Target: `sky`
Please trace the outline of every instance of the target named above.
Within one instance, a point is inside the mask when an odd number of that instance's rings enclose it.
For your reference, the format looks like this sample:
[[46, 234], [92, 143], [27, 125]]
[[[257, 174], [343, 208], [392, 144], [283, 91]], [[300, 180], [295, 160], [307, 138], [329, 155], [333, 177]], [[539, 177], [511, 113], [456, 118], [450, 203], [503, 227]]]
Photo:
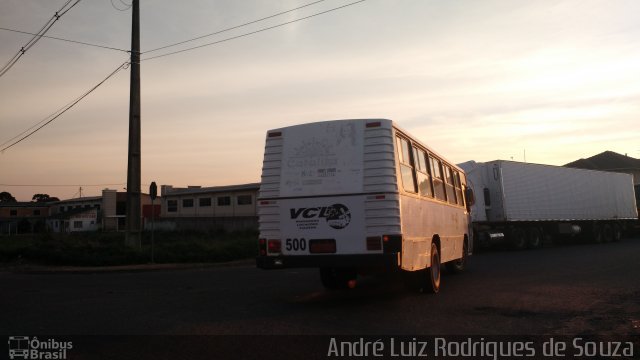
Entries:
[[[266, 130], [321, 120], [360, 118], [389, 118], [454, 163], [502, 159], [560, 165], [608, 150], [640, 158], [640, 2], [635, 0], [597, 1], [505, 0], [461, 1], [399, 0], [367, 0], [348, 7], [266, 31], [177, 54], [141, 61], [142, 188], [145, 192], [151, 182], [183, 187], [190, 185], [212, 186], [259, 182]], [[20, 201], [30, 201], [33, 194], [44, 193], [64, 199], [82, 196], [99, 195], [103, 187], [124, 191], [126, 184], [129, 98], [129, 69], [123, 69], [63, 115], [28, 138], [0, 154], [0, 191], [9, 191]], [[42, 38], [0, 80], [0, 142], [4, 143], [86, 92], [128, 59], [128, 53]], [[142, 59], [249, 33], [348, 4], [356, 0], [326, 0], [283, 15], [175, 47], [145, 54], [149, 50], [204, 35], [308, 4], [315, 0], [192, 0], [188, 2], [168, 0], [140, 0]], [[130, 0], [82, 0], [54, 24], [47, 35], [127, 50], [131, 40], [131, 10], [126, 9]], [[0, 27], [36, 33], [67, 0], [4, 0], [0, 2]], [[0, 30], [0, 64], [4, 65], [32, 36]]]

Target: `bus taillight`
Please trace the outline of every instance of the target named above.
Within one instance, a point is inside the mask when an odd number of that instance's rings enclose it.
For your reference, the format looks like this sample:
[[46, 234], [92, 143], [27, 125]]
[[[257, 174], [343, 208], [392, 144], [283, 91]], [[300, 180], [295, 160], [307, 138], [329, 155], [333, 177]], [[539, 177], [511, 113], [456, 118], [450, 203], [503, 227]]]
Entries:
[[402, 235], [385, 235], [382, 237], [383, 243], [383, 252], [386, 253], [397, 253], [401, 251], [402, 245]]
[[262, 256], [266, 256], [267, 252], [266, 239], [259, 239], [259, 254]]
[[281, 240], [271, 240], [271, 239], [267, 241], [267, 245], [268, 251], [270, 254], [280, 254], [281, 252]]

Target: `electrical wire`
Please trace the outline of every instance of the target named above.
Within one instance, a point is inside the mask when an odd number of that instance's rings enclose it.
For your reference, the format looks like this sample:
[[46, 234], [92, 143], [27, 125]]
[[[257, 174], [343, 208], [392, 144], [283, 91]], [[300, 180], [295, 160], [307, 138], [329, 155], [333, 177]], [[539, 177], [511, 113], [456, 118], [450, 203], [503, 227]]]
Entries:
[[[129, 53], [131, 52], [128, 50], [107, 46], [78, 41], [57, 37], [50, 36], [40, 35], [40, 37], [50, 39], [73, 43], [84, 45], [101, 48], [106, 49], [114, 50]], [[13, 32], [18, 33], [32, 35], [37, 36], [39, 35], [34, 33], [8, 28], [0, 27], [0, 30]]]
[[269, 30], [277, 28], [290, 24], [305, 20], [335, 11], [364, 2], [365, 0], [359, 0], [348, 4], [317, 13], [280, 24], [264, 28], [254, 31], [236, 36], [205, 44], [163, 54], [142, 59], [140, 61], [145, 61], [160, 58], [185, 52], [201, 48], [218, 44], [229, 41], [259, 33]]
[[117, 186], [126, 185], [126, 183], [113, 183], [109, 184], [54, 184], [0, 184], [0, 186], [13, 187], [90, 187], [113, 186]]
[[82, 0], [77, 0], [69, 6], [72, 0], [68, 0], [59, 11], [56, 12], [34, 36], [34, 37], [25, 44], [0, 70], [0, 77], [2, 76], [17, 63], [20, 58], [43, 37], [59, 19]]
[[[131, 64], [129, 60], [120, 65], [111, 73], [100, 82], [82, 95], [34, 125], [1, 144], [0, 147], [4, 146], [0, 151], [2, 154], [7, 150], [28, 138], [55, 120], [95, 90], [119, 71], [126, 68]], [[248, 36], [308, 19], [335, 11], [364, 2], [365, 0], [359, 0], [341, 6], [290, 21], [236, 36], [205, 44], [193, 47], [142, 59], [140, 61], [150, 60], [168, 56], [217, 44]], [[200, 37], [148, 51], [147, 52], [155, 51], [191, 41], [215, 34], [251, 24], [260, 21], [318, 3], [325, 0], [320, 0], [302, 6], [245, 24]], [[40, 32], [34, 38], [38, 39], [44, 36]], [[69, 4], [73, 0], [69, 0], [65, 5]], [[80, 1], [76, 0], [72, 7]], [[63, 14], [70, 10], [70, 8], [63, 12]], [[22, 55], [26, 51], [23, 47]], [[43, 29], [47, 27], [52, 25], [45, 25]], [[11, 145], [5, 145], [11, 142]]]
[[215, 35], [246, 26], [266, 20], [272, 18], [291, 12], [322, 2], [327, 0], [318, 0], [292, 9], [281, 12], [246, 23], [228, 28], [224, 29], [211, 33], [186, 40], [164, 46], [156, 48], [142, 52], [142, 54], [153, 52], [183, 44], [197, 40]]
[[[6, 146], [0, 150], [1, 154], [8, 149], [16, 145], [34, 134], [44, 127], [51, 123], [86, 97], [112, 77], [122, 69], [128, 68], [130, 62], [127, 61], [120, 65], [105, 78], [96, 85], [87, 91], [82, 95], [41, 121], [11, 139], [4, 142], [1, 146], [13, 141], [11, 144]], [[20, 138], [15, 141], [19, 136]]]
[[117, 10], [122, 12], [127, 11], [132, 7], [132, 4], [127, 4], [125, 3], [121, 0], [120, 1], [124, 6], [125, 4], [125, 8], [121, 9], [119, 8], [115, 5], [113, 0], [110, 0], [111, 2], [112, 7]]
[[160, 58], [185, 52], [201, 48], [218, 44], [236, 39], [245, 37], [287, 25], [312, 18], [318, 16], [322, 15], [361, 3], [368, 0], [359, 0], [348, 4], [317, 13], [280, 24], [264, 28], [254, 31], [236, 36], [205, 44], [163, 54], [142, 59], [140, 61], [145, 61]]

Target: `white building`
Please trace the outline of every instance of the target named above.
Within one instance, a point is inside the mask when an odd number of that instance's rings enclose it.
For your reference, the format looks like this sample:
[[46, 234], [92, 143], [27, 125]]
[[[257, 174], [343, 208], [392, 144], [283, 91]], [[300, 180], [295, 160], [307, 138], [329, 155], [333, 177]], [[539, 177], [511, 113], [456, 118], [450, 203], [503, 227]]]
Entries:
[[257, 195], [260, 186], [259, 182], [239, 185], [209, 187], [191, 186], [184, 188], [175, 188], [170, 185], [161, 185], [161, 200], [162, 204], [160, 228], [186, 230], [210, 230], [223, 229], [231, 231], [238, 230], [257, 229], [257, 209], [256, 205]]

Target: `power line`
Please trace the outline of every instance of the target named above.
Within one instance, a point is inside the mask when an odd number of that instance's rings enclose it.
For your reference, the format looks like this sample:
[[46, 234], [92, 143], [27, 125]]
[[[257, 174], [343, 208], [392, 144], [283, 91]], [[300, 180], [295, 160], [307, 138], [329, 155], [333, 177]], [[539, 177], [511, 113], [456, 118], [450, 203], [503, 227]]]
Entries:
[[132, 4], [127, 4], [125, 3], [121, 0], [120, 1], [124, 6], [125, 4], [125, 8], [121, 9], [122, 8], [119, 8], [115, 5], [113, 0], [110, 0], [113, 8], [119, 11], [128, 11], [132, 6]]
[[[105, 78], [96, 85], [87, 91], [85, 93], [54, 113], [18, 135], [9, 140], [4, 142], [2, 146], [19, 137], [20, 138], [9, 145], [1, 149], [0, 153], [4, 153], [4, 151], [16, 145], [29, 137], [58, 118], [60, 116], [70, 109], [87, 96], [99, 87], [109, 79], [121, 70], [128, 67], [130, 61], [127, 61], [120, 65]], [[32, 128], [37, 127], [35, 129], [29, 132]], [[27, 134], [21, 137], [24, 133], [28, 132]]]
[[[129, 53], [130, 51], [128, 50], [107, 46], [95, 44], [79, 41], [56, 37], [51, 36], [39, 35], [39, 36], [43, 38], [52, 39], [67, 42], [90, 46], [95, 47], [113, 50]], [[18, 33], [37, 36], [38, 34], [33, 33], [9, 28], [0, 27], [0, 30], [8, 31]]]
[[22, 56], [41, 39], [44, 34], [54, 25], [56, 21], [70, 10], [81, 1], [77, 0], [69, 6], [72, 0], [68, 0], [59, 11], [58, 10], [46, 24], [35, 34], [33, 38], [14, 55], [0, 70], [0, 77], [4, 75], [9, 69], [13, 67]]
[[11, 187], [79, 187], [81, 186], [86, 187], [90, 187], [113, 186], [117, 186], [126, 185], [126, 183], [113, 183], [109, 184], [0, 184], [0, 186]]
[[175, 43], [153, 49], [147, 51], [141, 53], [143, 54], [153, 52], [175, 46], [190, 42], [215, 35], [246, 26], [266, 20], [275, 17], [291, 12], [322, 2], [327, 0], [319, 0], [288, 10], [281, 12], [249, 22], [239, 25], [228, 28], [204, 35], [193, 38]]
[[286, 25], [305, 20], [328, 13], [361, 3], [367, 0], [360, 0], [338, 7], [334, 8], [307, 16], [283, 23], [243, 34], [213, 42], [181, 50], [171, 52], [143, 59], [140, 61], [145, 61], [155, 59], [172, 55], [189, 51], [197, 49], [204, 47], [218, 44], [229, 41], [259, 33], [269, 30], [281, 27]]

